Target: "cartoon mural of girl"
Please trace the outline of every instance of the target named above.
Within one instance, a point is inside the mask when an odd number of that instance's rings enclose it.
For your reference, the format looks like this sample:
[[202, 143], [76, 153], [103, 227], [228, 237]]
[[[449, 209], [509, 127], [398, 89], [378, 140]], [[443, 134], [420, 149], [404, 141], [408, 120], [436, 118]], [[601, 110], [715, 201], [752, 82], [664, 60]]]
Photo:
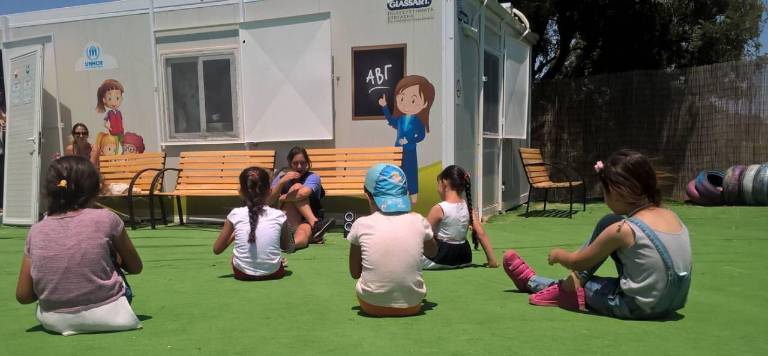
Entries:
[[104, 118], [105, 126], [111, 135], [117, 137], [117, 149], [121, 150], [122, 138], [124, 134], [123, 120], [121, 112], [118, 109], [123, 100], [124, 88], [120, 82], [114, 79], [106, 79], [97, 90], [97, 102], [96, 111], [99, 113], [106, 113]]
[[132, 154], [143, 153], [145, 149], [144, 143], [143, 141], [143, 137], [137, 134], [130, 132], [126, 132], [123, 138], [123, 147], [122, 149], [124, 154]]
[[418, 191], [418, 176], [417, 143], [421, 142], [429, 131], [429, 111], [434, 101], [435, 93], [434, 87], [426, 78], [416, 75], [409, 75], [401, 79], [397, 84], [394, 91], [395, 95], [394, 115], [391, 114], [387, 104], [386, 95], [382, 96], [378, 102], [389, 125], [397, 130], [395, 147], [403, 147], [402, 168], [406, 176], [407, 186], [412, 203], [416, 203]]
[[119, 145], [119, 141], [117, 137], [104, 132], [99, 132], [97, 136], [96, 143], [97, 148], [100, 155], [115, 155], [119, 154], [118, 150], [120, 146]]

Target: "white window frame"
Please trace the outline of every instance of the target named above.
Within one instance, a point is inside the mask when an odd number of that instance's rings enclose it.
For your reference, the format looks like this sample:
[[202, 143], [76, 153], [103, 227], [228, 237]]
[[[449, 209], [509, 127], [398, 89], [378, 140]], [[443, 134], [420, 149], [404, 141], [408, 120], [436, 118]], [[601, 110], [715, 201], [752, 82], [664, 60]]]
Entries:
[[[242, 128], [240, 72], [239, 50], [235, 47], [221, 47], [223, 48], [190, 49], [162, 52], [160, 58], [162, 98], [163, 108], [162, 117], [164, 145], [183, 144], [209, 144], [242, 143]], [[176, 133], [173, 119], [172, 84], [169, 80], [170, 62], [175, 60], [196, 58], [198, 66], [198, 95], [200, 107], [201, 133]], [[233, 124], [233, 131], [225, 133], [220, 132], [210, 133], [205, 132], [206, 123], [203, 61], [208, 60], [215, 60], [218, 59], [230, 59], [230, 72]]]

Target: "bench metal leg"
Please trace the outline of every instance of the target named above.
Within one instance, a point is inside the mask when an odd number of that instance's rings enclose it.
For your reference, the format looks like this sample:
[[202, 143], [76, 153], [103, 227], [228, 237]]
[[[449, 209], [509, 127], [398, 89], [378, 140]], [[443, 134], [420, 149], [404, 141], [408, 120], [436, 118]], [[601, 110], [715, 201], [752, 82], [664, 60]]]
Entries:
[[178, 212], [179, 221], [180, 225], [183, 225], [184, 223], [183, 214], [181, 204], [181, 197], [177, 195], [176, 198], [176, 200]]
[[527, 218], [528, 216], [530, 206], [532, 198], [532, 193], [533, 189], [532, 185], [529, 185], [528, 200], [527, 198], [526, 207], [525, 217]]
[[129, 194], [126, 199], [128, 203], [129, 217], [129, 223], [131, 227], [132, 230], [136, 230], [137, 228], [134, 214], [134, 210], [132, 196]]
[[545, 188], [544, 191], [544, 207], [543, 211], [546, 211], [547, 206], [548, 194], [549, 189], [547, 188]]
[[570, 197], [569, 202], [569, 218], [572, 218], [573, 214], [573, 190], [572, 186], [569, 190]]
[[[150, 195], [148, 198], [149, 211], [150, 219], [150, 225], [151, 229], [155, 229], [156, 228], [155, 221], [154, 207], [153, 200], [153, 195]], [[159, 196], [157, 200], [160, 200]]]
[[164, 204], [164, 200], [162, 196], [158, 196], [160, 197], [157, 197], [158, 202], [159, 202], [161, 214], [161, 219], [164, 225], [168, 225], [165, 206]]

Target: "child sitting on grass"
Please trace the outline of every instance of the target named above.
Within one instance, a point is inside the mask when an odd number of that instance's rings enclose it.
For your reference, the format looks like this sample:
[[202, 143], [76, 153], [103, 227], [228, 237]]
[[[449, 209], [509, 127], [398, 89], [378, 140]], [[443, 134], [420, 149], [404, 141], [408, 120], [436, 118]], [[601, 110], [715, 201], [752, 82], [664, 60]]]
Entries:
[[[565, 309], [583, 311], [587, 308], [598, 314], [625, 319], [651, 319], [664, 317], [684, 307], [690, 284], [692, 259], [688, 230], [675, 213], [662, 207], [655, 172], [647, 158], [638, 152], [627, 150], [622, 150], [612, 154], [605, 163], [597, 162], [595, 169], [604, 191], [605, 202], [616, 215], [607, 215], [598, 222], [591, 237], [580, 250], [571, 252], [558, 248], [551, 250], [547, 259], [550, 265], [559, 264], [573, 271], [564, 280], [556, 281], [539, 276], [513, 251], [508, 251], [504, 257], [504, 268], [519, 290], [534, 293], [528, 298], [531, 304], [543, 306], [559, 306]], [[600, 277], [593, 275], [610, 255], [616, 265], [618, 278]]]
[[[472, 238], [475, 249], [481, 244], [485, 253], [488, 267], [494, 268], [498, 266], [491, 243], [471, 205], [471, 185], [469, 175], [462, 167], [452, 165], [445, 168], [437, 177], [438, 185], [438, 193], [443, 201], [433, 207], [426, 218], [431, 225], [437, 242], [438, 250], [436, 255], [432, 258], [422, 257], [422, 269], [448, 269], [469, 266], [472, 261], [472, 252], [467, 239], [467, 232], [471, 225]], [[462, 198], [462, 191], [466, 197]]]
[[422, 255], [434, 256], [437, 249], [430, 224], [420, 214], [411, 212], [411, 203], [407, 189], [406, 176], [399, 167], [389, 164], [378, 164], [367, 171], [364, 188], [372, 213], [355, 221], [347, 238], [350, 242], [349, 267], [352, 278], [357, 279], [356, 292], [362, 312], [374, 316], [407, 316], [419, 313], [426, 293], [426, 287], [422, 277], [420, 260]]
[[293, 251], [293, 244], [290, 235], [284, 227], [286, 216], [284, 212], [267, 206], [267, 200], [270, 194], [270, 186], [269, 175], [267, 171], [258, 167], [249, 167], [242, 171], [239, 177], [239, 194], [246, 206], [233, 209], [228, 215], [218, 239], [214, 242], [213, 251], [216, 255], [221, 254], [230, 244], [235, 243], [233, 250], [232, 267], [235, 279], [243, 281], [251, 281], [279, 279], [285, 275], [285, 270], [281, 256], [281, 250]]
[[92, 332], [127, 330], [141, 328], [140, 323], [129, 304], [132, 295], [120, 268], [130, 273], [140, 273], [143, 267], [142, 262], [126, 232], [122, 220], [110, 210], [89, 208], [100, 191], [99, 175], [90, 161], [80, 156], [64, 156], [52, 162], [48, 169], [45, 186], [48, 203], [47, 217], [32, 226], [26, 240], [25, 251], [15, 295], [19, 303], [26, 304], [38, 301], [37, 318], [45, 329], [65, 335]]

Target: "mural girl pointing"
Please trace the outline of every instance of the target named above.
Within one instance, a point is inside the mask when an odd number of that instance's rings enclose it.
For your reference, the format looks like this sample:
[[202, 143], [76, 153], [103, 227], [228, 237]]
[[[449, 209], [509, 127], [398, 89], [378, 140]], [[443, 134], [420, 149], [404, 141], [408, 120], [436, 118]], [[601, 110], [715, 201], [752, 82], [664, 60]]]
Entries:
[[406, 175], [407, 187], [412, 203], [416, 203], [418, 191], [418, 176], [417, 143], [422, 142], [429, 130], [429, 111], [434, 101], [435, 93], [434, 87], [426, 78], [416, 75], [406, 76], [398, 82], [394, 91], [395, 95], [394, 116], [389, 111], [386, 95], [382, 96], [378, 102], [389, 125], [397, 130], [395, 147], [403, 147], [402, 169]]

